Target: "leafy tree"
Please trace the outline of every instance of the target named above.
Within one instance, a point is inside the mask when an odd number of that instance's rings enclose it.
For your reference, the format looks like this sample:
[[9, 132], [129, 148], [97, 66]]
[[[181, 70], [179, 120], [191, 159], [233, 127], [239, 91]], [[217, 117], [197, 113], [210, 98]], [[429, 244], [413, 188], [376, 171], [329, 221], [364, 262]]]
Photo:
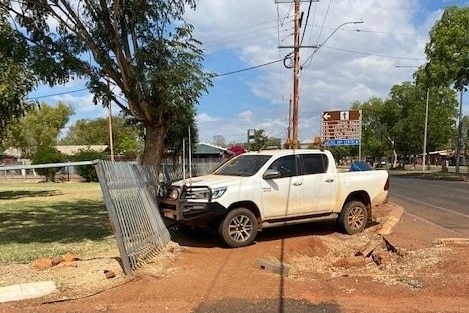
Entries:
[[[63, 163], [66, 159], [64, 155], [55, 148], [51, 147], [43, 146], [38, 149], [34, 155], [32, 160], [32, 164], [40, 164], [59, 163]], [[55, 178], [58, 171], [60, 171], [61, 167], [53, 167], [51, 168], [41, 168], [37, 169], [38, 174], [45, 176], [47, 182], [55, 182]]]
[[254, 132], [254, 137], [253, 142], [248, 145], [250, 149], [256, 151], [264, 149], [280, 149], [281, 147], [281, 140], [280, 138], [270, 137], [266, 136], [263, 129], [256, 129]]
[[352, 147], [348, 146], [334, 146], [326, 148], [333, 154], [333, 155], [336, 162], [339, 162], [347, 157], [355, 154]]
[[[79, 150], [73, 157], [74, 161], [93, 161], [98, 159], [103, 160], [107, 159], [106, 155], [102, 152], [86, 149], [84, 150]], [[77, 174], [86, 180], [86, 182], [98, 181], [98, 177], [94, 165], [81, 165], [76, 167]]]
[[60, 101], [56, 106], [51, 106], [44, 103], [30, 111], [23, 117], [19, 119], [17, 123], [10, 124], [7, 130], [6, 142], [8, 146], [13, 147], [20, 148], [26, 158], [30, 157], [35, 154], [38, 147], [47, 147], [57, 145], [58, 136], [69, 120], [69, 118], [74, 112], [72, 107]]
[[182, 155], [183, 149], [183, 142], [188, 143], [188, 138], [190, 138], [190, 145], [194, 148], [198, 140], [198, 134], [197, 130], [196, 125], [194, 121], [195, 112], [194, 112], [188, 108], [188, 111], [180, 112], [177, 118], [174, 122], [169, 129], [164, 141], [166, 146], [167, 150], [171, 152], [170, 155], [175, 162], [177, 158]]
[[430, 40], [427, 44], [425, 50], [427, 56], [428, 62], [423, 68], [424, 77], [420, 77], [425, 81], [427, 86], [431, 85], [436, 86], [447, 86], [454, 85], [455, 90], [462, 90], [469, 84], [469, 37], [466, 32], [469, 28], [469, 7], [458, 7], [455, 6], [446, 8], [441, 18], [433, 27], [430, 32]]
[[[69, 129], [68, 133], [60, 142], [61, 144], [70, 145], [110, 145], [109, 126], [109, 118], [98, 118], [93, 120], [85, 119], [81, 119], [75, 122]], [[130, 154], [138, 155], [142, 149], [140, 141], [140, 130], [134, 125], [129, 125], [124, 117], [113, 116], [112, 119], [113, 146], [115, 154], [121, 154], [125, 155]]]
[[[23, 31], [14, 31], [15, 42], [27, 46], [28, 58], [31, 67], [41, 80], [52, 85], [64, 83], [74, 77], [84, 77], [89, 79], [87, 86], [94, 95], [96, 103], [105, 99], [110, 100], [117, 104], [125, 115], [131, 116], [144, 126], [144, 152], [143, 163], [148, 164], [159, 165], [165, 148], [165, 139], [170, 128], [180, 116], [194, 124], [195, 108], [199, 97], [211, 83], [208, 75], [202, 71], [203, 54], [199, 42], [192, 37], [193, 27], [184, 21], [183, 15], [186, 8], [195, 9], [195, 0], [177, 0], [168, 2], [163, 0], [91, 1], [78, 2], [65, 0], [44, 0], [40, 1], [22, 0], [1, 0], [0, 8], [8, 11]], [[113, 85], [118, 88], [108, 88], [108, 82]], [[126, 101], [120, 100], [122, 95]]]
[[[408, 82], [392, 86], [389, 98], [385, 100], [374, 98], [362, 103], [353, 103], [353, 108], [362, 110], [362, 118], [363, 128], [362, 132], [363, 150], [366, 155], [379, 159], [392, 153], [394, 157], [394, 166], [397, 166], [397, 155], [405, 156], [421, 154], [423, 150], [426, 98], [427, 90], [420, 85]], [[444, 147], [454, 134], [454, 121], [457, 103], [454, 90], [446, 87], [434, 88], [429, 88], [429, 101], [427, 139], [427, 151], [437, 150]]]
[[465, 160], [468, 160], [469, 150], [469, 115], [468, 117], [467, 115], [462, 118], [462, 134], [464, 149], [464, 156]]
[[[423, 149], [424, 132], [425, 124], [425, 112], [427, 97], [427, 90], [417, 85], [409, 83], [404, 83], [401, 85], [396, 85], [392, 88], [390, 101], [396, 103], [400, 108], [401, 112], [399, 121], [396, 126], [398, 134], [397, 143], [399, 151], [405, 155], [414, 154], [421, 154]], [[456, 115], [457, 102], [454, 90], [446, 87], [430, 88], [428, 95], [428, 104], [427, 151], [433, 151], [443, 148], [454, 137], [455, 131], [455, 124], [454, 119]]]
[[352, 109], [358, 109], [362, 110], [362, 150], [365, 155], [373, 157], [375, 159], [379, 159], [392, 153], [397, 154], [395, 147], [396, 134], [395, 127], [399, 120], [400, 116], [400, 111], [395, 103], [388, 103], [381, 99], [374, 97], [362, 103], [357, 102], [352, 105]]
[[35, 78], [24, 62], [24, 53], [22, 53], [12, 39], [14, 33], [11, 27], [5, 17], [5, 13], [0, 6], [0, 142], [8, 124], [13, 120], [22, 116], [25, 112], [33, 107], [33, 103], [26, 100], [26, 97], [35, 85]]
[[226, 142], [224, 136], [220, 135], [216, 135], [212, 137], [214, 138], [213, 139], [212, 143], [215, 145], [222, 147], [226, 147]]
[[250, 150], [252, 150], [256, 151], [261, 150], [265, 148], [266, 137], [264, 134], [264, 130], [262, 129], [256, 129], [254, 132], [254, 139], [253, 141], [250, 145]]

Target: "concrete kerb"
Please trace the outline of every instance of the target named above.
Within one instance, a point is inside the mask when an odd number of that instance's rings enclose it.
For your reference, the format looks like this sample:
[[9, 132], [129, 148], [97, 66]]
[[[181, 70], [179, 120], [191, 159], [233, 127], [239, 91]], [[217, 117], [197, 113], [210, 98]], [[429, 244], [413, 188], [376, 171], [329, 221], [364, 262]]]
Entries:
[[401, 207], [393, 204], [393, 209], [386, 220], [381, 227], [378, 232], [378, 234], [383, 235], [387, 235], [391, 234], [393, 228], [400, 220], [401, 219], [404, 212], [404, 208]]

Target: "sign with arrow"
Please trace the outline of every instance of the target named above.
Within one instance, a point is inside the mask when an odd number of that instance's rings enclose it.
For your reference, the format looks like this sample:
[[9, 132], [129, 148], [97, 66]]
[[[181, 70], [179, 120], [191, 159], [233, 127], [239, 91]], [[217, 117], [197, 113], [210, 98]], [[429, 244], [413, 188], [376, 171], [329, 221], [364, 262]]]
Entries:
[[341, 111], [328, 111], [322, 112], [322, 122], [321, 135], [323, 144], [327, 146], [350, 145], [360, 145], [361, 137], [361, 110], [343, 110]]

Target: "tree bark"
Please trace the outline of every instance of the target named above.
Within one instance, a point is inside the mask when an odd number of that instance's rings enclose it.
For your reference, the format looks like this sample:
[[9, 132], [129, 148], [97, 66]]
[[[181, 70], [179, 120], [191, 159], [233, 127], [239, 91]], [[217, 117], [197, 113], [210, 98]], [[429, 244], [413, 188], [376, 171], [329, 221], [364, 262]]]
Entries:
[[142, 161], [142, 164], [147, 165], [160, 167], [161, 163], [165, 150], [164, 140], [167, 130], [167, 128], [162, 125], [146, 124], [144, 129], [146, 130], [144, 144], [144, 153]]

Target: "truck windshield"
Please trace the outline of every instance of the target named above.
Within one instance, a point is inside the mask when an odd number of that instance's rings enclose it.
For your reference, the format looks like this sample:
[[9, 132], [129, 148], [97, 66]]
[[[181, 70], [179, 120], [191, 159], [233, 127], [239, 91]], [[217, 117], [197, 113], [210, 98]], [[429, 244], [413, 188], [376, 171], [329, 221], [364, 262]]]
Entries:
[[212, 173], [215, 175], [219, 175], [242, 176], [251, 176], [258, 172], [260, 169], [271, 157], [270, 155], [240, 155], [228, 161]]

